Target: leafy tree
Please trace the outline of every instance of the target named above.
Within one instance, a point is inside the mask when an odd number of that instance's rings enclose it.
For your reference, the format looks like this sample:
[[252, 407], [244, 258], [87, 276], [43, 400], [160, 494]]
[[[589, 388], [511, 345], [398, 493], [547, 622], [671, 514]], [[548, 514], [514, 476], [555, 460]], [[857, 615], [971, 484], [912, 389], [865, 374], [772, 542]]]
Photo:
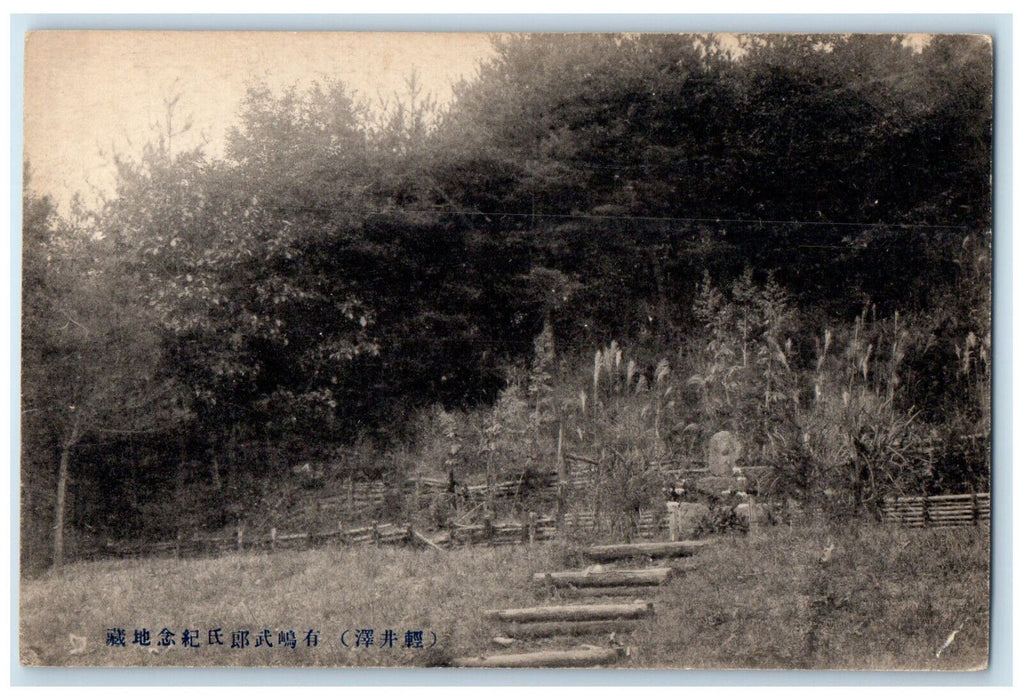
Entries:
[[58, 218], [50, 201], [27, 190], [23, 202], [24, 277], [22, 407], [24, 435], [25, 480], [29, 485], [40, 482], [54, 484], [52, 566], [59, 569], [64, 561], [68, 492], [75, 466], [75, 451], [85, 440], [103, 435], [117, 435], [165, 430], [182, 418], [182, 406], [174, 384], [160, 377], [158, 342], [133, 291], [132, 279], [120, 271], [108, 240], [100, 239], [84, 215], [67, 222]]
[[[165, 129], [136, 159], [120, 159], [118, 192], [94, 218], [61, 223], [45, 199], [25, 194], [26, 436], [33, 476], [51, 472], [55, 494], [63, 445], [78, 432], [147, 429], [89, 399], [117, 392], [159, 405], [160, 386], [182, 386], [193, 420], [181, 429], [176, 482], [207, 484], [224, 517], [240, 515], [293, 456], [329, 455], [340, 442], [366, 436], [395, 440], [413, 409], [431, 403], [465, 407], [495, 399], [516, 367], [527, 365], [537, 337], [543, 350], [530, 378], [538, 406], [557, 382], [550, 350], [569, 355], [619, 339], [638, 344], [636, 358], [661, 357], [665, 345], [700, 346], [693, 370], [702, 380], [706, 416], [744, 416], [764, 434], [776, 431], [785, 407], [805, 399], [817, 330], [852, 321], [866, 307], [883, 317], [910, 312], [914, 320], [901, 364], [901, 391], [877, 396], [893, 419], [926, 404], [926, 421], [983, 424], [989, 385], [991, 44], [975, 37], [937, 37], [918, 47], [898, 36], [826, 35], [535, 35], [501, 37], [477, 78], [457, 87], [455, 103], [441, 109], [413, 77], [375, 112], [336, 82], [275, 92], [261, 85], [250, 90], [222, 158], [183, 148], [171, 99]], [[52, 388], [79, 385], [51, 379], [60, 369], [84, 382], [72, 401], [47, 399]], [[105, 460], [79, 437], [78, 465], [125, 461], [120, 452]], [[149, 444], [151, 463], [170, 464], [172, 447]], [[877, 377], [863, 376], [865, 406], [872, 409]], [[68, 407], [96, 406], [88, 419], [72, 415]], [[99, 382], [103, 362], [120, 369]]]
[[[458, 90], [458, 101], [440, 127], [454, 161], [446, 165], [451, 192], [490, 229], [526, 228], [536, 231], [536, 247], [550, 256], [543, 263], [592, 281], [591, 311], [608, 279], [592, 250], [579, 245], [579, 237], [611, 239], [611, 260], [632, 257], [634, 274], [622, 277], [631, 298], [651, 299], [658, 316], [687, 317], [688, 299], [665, 313], [662, 290], [724, 264], [736, 275], [746, 265], [779, 271], [779, 281], [807, 303], [823, 303], [851, 318], [866, 299], [884, 299], [893, 309], [926, 306], [928, 291], [948, 277], [950, 249], [961, 241], [964, 225], [981, 231], [990, 219], [990, 44], [978, 38], [938, 38], [919, 51], [898, 35], [762, 35], [742, 37], [735, 52], [714, 36], [555, 36], [512, 37], [498, 43], [496, 58], [481, 70], [479, 80]], [[648, 249], [661, 265], [643, 265]], [[909, 284], [899, 269], [918, 269]], [[615, 304], [616, 294], [598, 303]]]
[[[359, 185], [349, 173], [363, 161], [350, 154], [358, 145], [357, 123], [327, 105], [346, 107], [343, 94], [314, 91], [305, 103], [293, 92], [278, 98], [265, 91], [253, 90], [247, 107], [245, 129], [230, 136], [228, 162], [210, 160], [197, 150], [173, 153], [163, 144], [148, 147], [139, 161], [121, 161], [118, 197], [104, 210], [102, 219], [143, 283], [138, 291], [157, 317], [168, 371], [188, 388], [196, 420], [194, 452], [206, 450], [212, 484], [227, 511], [240, 513], [252, 499], [253, 479], [278, 465], [274, 448], [252, 453], [251, 445], [269, 445], [271, 438], [320, 432], [324, 441], [337, 432], [335, 386], [356, 354], [376, 351], [367, 331], [374, 317], [345, 277], [331, 274], [327, 245], [352, 236], [362, 214], [351, 205], [359, 202]], [[221, 478], [221, 463], [227, 462], [227, 479]]]

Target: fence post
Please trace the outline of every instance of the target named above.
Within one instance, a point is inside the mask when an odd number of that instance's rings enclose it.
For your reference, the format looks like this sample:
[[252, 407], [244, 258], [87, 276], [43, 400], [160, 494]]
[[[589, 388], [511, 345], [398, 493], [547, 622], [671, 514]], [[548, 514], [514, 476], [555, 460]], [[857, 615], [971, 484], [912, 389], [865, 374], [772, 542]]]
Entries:
[[493, 512], [493, 493], [494, 485], [492, 452], [488, 452], [486, 463], [486, 484], [485, 507], [486, 511], [489, 513]]
[[923, 527], [928, 528], [931, 523], [931, 518], [929, 506], [929, 498], [928, 496], [921, 497], [923, 518]]
[[276, 542], [277, 532], [276, 527], [271, 527], [270, 534], [270, 548], [271, 552], [274, 552], [276, 548]]
[[375, 519], [372, 524], [372, 540], [375, 546], [380, 547], [380, 535], [378, 525], [378, 523]]
[[342, 546], [347, 545], [347, 539], [344, 528], [343, 521], [339, 520], [338, 523], [338, 540]]
[[753, 536], [754, 532], [755, 515], [754, 512], [755, 503], [752, 494], [747, 493], [748, 521], [748, 534]]
[[680, 540], [680, 507], [678, 502], [667, 501], [666, 504], [668, 514], [669, 540], [673, 542]]
[[410, 545], [414, 544], [414, 539], [413, 526], [411, 522], [405, 524], [405, 536], [406, 544]]
[[449, 469], [449, 482], [448, 491], [450, 494], [450, 511], [453, 515], [452, 518], [457, 520], [458, 514], [458, 503], [457, 484], [454, 473], [454, 469]]
[[421, 507], [420, 505], [421, 501], [421, 479], [419, 475], [417, 475], [414, 481], [414, 485], [412, 515], [413, 518], [418, 518]]
[[237, 550], [239, 553], [243, 551], [243, 532], [244, 528], [243, 524], [239, 521], [237, 526], [236, 537]]
[[537, 513], [531, 510], [528, 514], [528, 540], [529, 544], [533, 544], [536, 536], [536, 527]]
[[484, 540], [493, 546], [493, 537], [494, 533], [491, 515], [488, 511], [484, 517]]

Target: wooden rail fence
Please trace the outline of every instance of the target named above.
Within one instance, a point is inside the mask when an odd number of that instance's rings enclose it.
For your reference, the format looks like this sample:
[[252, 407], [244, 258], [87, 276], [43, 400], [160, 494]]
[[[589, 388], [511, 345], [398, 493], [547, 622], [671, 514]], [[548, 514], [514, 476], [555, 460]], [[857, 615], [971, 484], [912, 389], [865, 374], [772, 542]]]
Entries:
[[393, 545], [417, 542], [416, 533], [411, 524], [375, 523], [369, 526], [314, 533], [278, 533], [275, 527], [267, 534], [247, 535], [243, 526], [238, 528], [233, 535], [216, 537], [203, 536], [196, 534], [190, 537], [179, 535], [177, 539], [167, 542], [152, 543], [136, 542], [108, 542], [104, 549], [106, 554], [117, 556], [138, 556], [160, 554], [172, 554], [179, 557], [223, 554], [230, 551], [273, 551], [287, 549], [303, 549], [332, 542], [348, 545]]
[[[181, 535], [175, 540], [154, 543], [134, 542], [108, 542], [101, 554], [116, 556], [172, 555], [177, 557], [216, 555], [232, 551], [272, 551], [288, 549], [303, 549], [335, 542], [347, 546], [374, 545], [449, 545], [453, 546], [486, 545], [497, 546], [523, 544], [553, 540], [566, 531], [585, 533], [596, 532], [600, 519], [591, 511], [574, 511], [564, 515], [562, 526], [559, 531], [556, 515], [540, 516], [534, 512], [529, 513], [519, 522], [492, 522], [484, 518], [484, 523], [470, 524], [451, 523], [446, 531], [424, 535], [411, 524], [378, 523], [346, 529], [340, 525], [335, 530], [316, 532], [282, 533], [273, 528], [267, 533], [250, 533], [240, 526], [233, 534], [214, 537], [197, 534], [190, 536]], [[668, 529], [665, 513], [641, 512], [633, 534], [641, 538], [656, 538]]]
[[[280, 533], [273, 527], [269, 533], [249, 534], [240, 526], [233, 535], [214, 537], [195, 534], [190, 537], [183, 535], [172, 541], [152, 543], [109, 542], [100, 554], [118, 556], [169, 555], [183, 557], [221, 554], [230, 551], [272, 551], [286, 549], [303, 549], [333, 542], [348, 546], [371, 545], [445, 545], [458, 546], [481, 545], [499, 546], [548, 541], [564, 533], [596, 534], [603, 525], [601, 517], [591, 509], [564, 512], [560, 529], [557, 516], [529, 513], [519, 522], [492, 522], [485, 518], [482, 523], [466, 524], [451, 522], [446, 531], [425, 536], [415, 530], [412, 524], [378, 523], [346, 529], [341, 525], [330, 531], [295, 533]], [[942, 528], [968, 526], [991, 521], [990, 493], [971, 494], [888, 498], [882, 505], [882, 520], [887, 524], [915, 528]], [[668, 530], [667, 513], [659, 510], [642, 511], [633, 523], [632, 534], [640, 539], [655, 539]]]
[[990, 493], [977, 493], [973, 494], [889, 498], [884, 501], [882, 508], [883, 522], [910, 527], [957, 527], [977, 524], [990, 521], [991, 512]]
[[[598, 460], [580, 455], [564, 454], [562, 469], [525, 470], [514, 478], [490, 483], [471, 484], [443, 478], [415, 477], [391, 484], [380, 481], [348, 481], [339, 493], [317, 500], [315, 508], [320, 511], [343, 511], [347, 522], [366, 514], [379, 511], [387, 506], [389, 496], [393, 495], [417, 505], [429, 499], [447, 495], [472, 504], [488, 501], [516, 500], [527, 494], [535, 495], [543, 500], [556, 501], [562, 486], [571, 491], [585, 491], [593, 488], [598, 482], [600, 464]], [[660, 460], [646, 465], [661, 469], [666, 478], [679, 478], [684, 474], [703, 471], [701, 463], [683, 462], [694, 469], [682, 469], [680, 460]]]

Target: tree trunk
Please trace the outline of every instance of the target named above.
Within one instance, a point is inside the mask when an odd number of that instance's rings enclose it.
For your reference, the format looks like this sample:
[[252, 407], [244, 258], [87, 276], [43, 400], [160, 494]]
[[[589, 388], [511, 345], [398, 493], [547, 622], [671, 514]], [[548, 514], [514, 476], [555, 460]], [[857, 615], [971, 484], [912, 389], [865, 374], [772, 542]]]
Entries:
[[210, 465], [214, 489], [218, 493], [222, 493], [222, 484], [217, 454], [213, 452]]
[[65, 553], [64, 532], [65, 528], [67, 491], [69, 480], [69, 473], [72, 453], [80, 437], [80, 419], [77, 414], [69, 436], [62, 444], [58, 473], [54, 523], [53, 558], [52, 566], [54, 571], [58, 571], [62, 568]]
[[661, 261], [664, 251], [659, 246], [647, 248], [651, 263], [651, 268], [655, 282], [656, 294], [656, 316], [655, 336], [657, 344], [663, 344], [667, 342], [668, 328], [667, 318], [668, 312], [667, 293]]
[[54, 571], [59, 571], [63, 565], [64, 551], [65, 506], [70, 462], [72, 449], [70, 445], [66, 445], [62, 448], [59, 466], [57, 485], [53, 547], [53, 558], [52, 565]]

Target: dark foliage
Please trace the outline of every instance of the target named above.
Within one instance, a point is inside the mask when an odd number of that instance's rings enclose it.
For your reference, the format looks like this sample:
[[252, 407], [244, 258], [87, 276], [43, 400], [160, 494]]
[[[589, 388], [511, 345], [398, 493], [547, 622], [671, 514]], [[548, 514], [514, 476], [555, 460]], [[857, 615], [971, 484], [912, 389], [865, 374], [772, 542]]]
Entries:
[[[172, 151], [169, 137], [121, 166], [117, 195], [68, 237], [43, 197], [24, 201], [24, 482], [41, 493], [51, 488], [69, 435], [77, 446], [75, 529], [88, 524], [107, 535], [159, 536], [180, 526], [217, 526], [242, 516], [261, 488], [302, 459], [329, 459], [339, 445], [362, 438], [391, 443], [408, 436], [416, 409], [432, 404], [466, 408], [494, 401], [512, 367], [528, 366], [535, 336], [549, 322], [561, 353], [587, 353], [617, 337], [657, 350], [686, 344], [699, 329], [693, 303], [704, 272], [724, 287], [750, 269], [784, 289], [807, 319], [848, 323], [869, 304], [877, 315], [912, 314], [923, 341], [906, 358], [902, 409], [917, 408], [929, 423], [967, 426], [983, 418], [989, 345], [992, 70], [990, 42], [974, 37], [937, 37], [919, 49], [893, 36], [741, 36], [733, 46], [710, 36], [539, 35], [498, 39], [495, 56], [443, 111], [410, 82], [408, 98], [376, 118], [338, 83], [282, 93], [253, 89], [222, 159]], [[141, 429], [131, 420], [64, 424], [36, 408], [73, 368], [52, 330], [72, 297], [85, 315], [112, 297], [85, 282], [98, 266], [146, 312], [131, 324], [109, 321], [111, 340], [138, 329], [130, 354], [95, 346], [88, 373], [114, 352], [139, 403], [166, 404], [165, 385], [175, 386], [177, 411], [145, 439], [103, 440], [101, 428]], [[52, 245], [59, 239], [78, 245], [97, 266], [54, 266]], [[810, 367], [817, 329], [808, 322], [794, 332], [794, 361]], [[971, 468], [950, 457], [944, 485], [973, 483]]]

